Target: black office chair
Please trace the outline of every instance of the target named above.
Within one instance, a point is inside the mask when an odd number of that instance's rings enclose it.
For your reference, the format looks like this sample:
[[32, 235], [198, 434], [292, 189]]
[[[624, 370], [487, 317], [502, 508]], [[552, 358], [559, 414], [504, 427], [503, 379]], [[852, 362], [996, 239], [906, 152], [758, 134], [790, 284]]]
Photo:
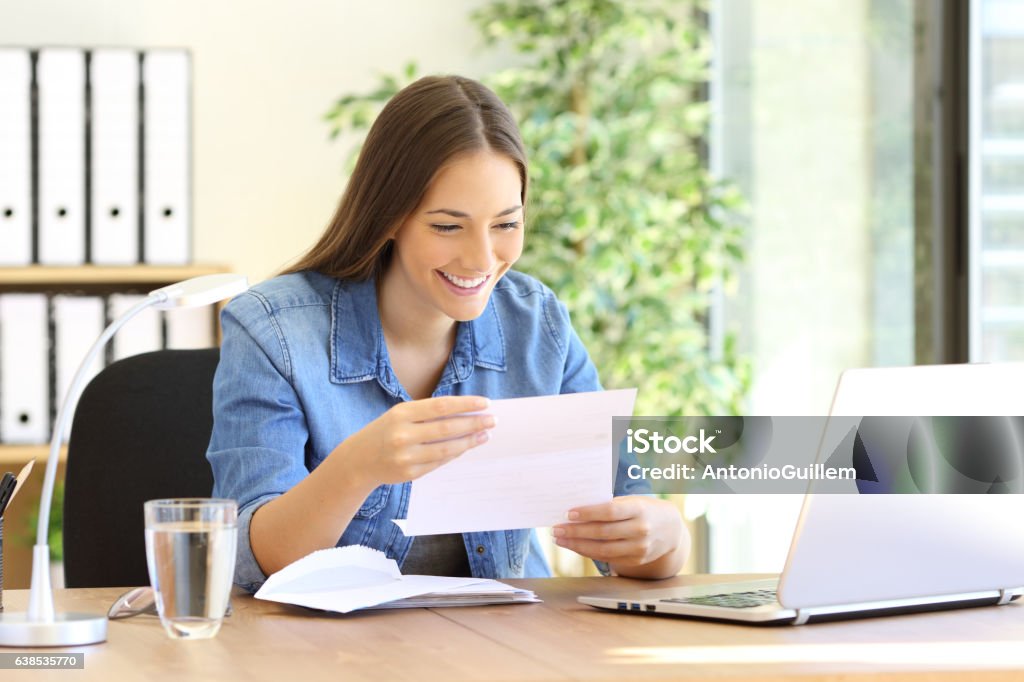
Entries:
[[144, 537], [143, 503], [150, 499], [173, 497], [210, 497], [214, 478], [205, 456], [212, 428], [212, 380], [219, 358], [219, 348], [195, 350], [165, 350], [133, 356], [114, 363], [95, 376], [81, 395], [73, 420], [66, 471], [64, 509], [64, 566], [66, 587], [138, 586], [148, 584]]

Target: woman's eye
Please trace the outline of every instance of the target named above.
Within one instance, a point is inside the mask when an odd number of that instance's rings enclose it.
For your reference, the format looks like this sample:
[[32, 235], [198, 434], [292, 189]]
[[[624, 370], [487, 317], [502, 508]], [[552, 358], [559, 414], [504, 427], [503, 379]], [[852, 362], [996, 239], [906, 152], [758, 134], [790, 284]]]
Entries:
[[497, 228], [508, 231], [516, 229], [519, 225], [518, 221], [509, 222], [503, 223], [496, 225]]
[[460, 226], [456, 224], [431, 224], [431, 228], [438, 232], [445, 233], [452, 232], [460, 228]]

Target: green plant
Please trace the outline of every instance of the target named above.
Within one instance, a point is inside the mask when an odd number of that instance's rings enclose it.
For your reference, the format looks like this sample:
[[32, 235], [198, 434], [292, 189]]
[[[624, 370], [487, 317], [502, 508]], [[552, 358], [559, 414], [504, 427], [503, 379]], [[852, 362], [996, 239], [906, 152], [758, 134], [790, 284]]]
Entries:
[[[474, 13], [473, 19], [489, 42], [509, 41], [526, 62], [483, 79], [506, 101], [517, 117], [530, 158], [530, 200], [526, 216], [526, 250], [517, 267], [545, 281], [568, 306], [574, 324], [608, 387], [639, 386], [638, 415], [739, 414], [749, 379], [749, 366], [737, 353], [734, 338], [728, 334], [719, 358], [709, 352], [707, 325], [712, 289], [733, 284], [742, 252], [741, 198], [734, 187], [711, 178], [702, 155], [709, 126], [709, 107], [702, 93], [708, 74], [709, 36], [698, 15], [700, 2], [661, 2], [653, 0], [521, 0], [493, 2]], [[373, 110], [416, 75], [411, 64], [401, 78], [389, 77], [370, 96], [344, 96], [327, 114], [334, 135], [369, 124]]]

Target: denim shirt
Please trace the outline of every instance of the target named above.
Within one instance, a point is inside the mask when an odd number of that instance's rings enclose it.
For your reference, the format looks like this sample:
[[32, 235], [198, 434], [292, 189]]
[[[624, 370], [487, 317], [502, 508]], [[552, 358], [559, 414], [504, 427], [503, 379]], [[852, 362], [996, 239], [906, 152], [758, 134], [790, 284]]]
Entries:
[[[207, 456], [214, 472], [214, 496], [236, 500], [239, 507], [235, 583], [254, 592], [266, 579], [252, 553], [248, 529], [253, 513], [262, 505], [292, 488], [314, 469], [344, 440], [399, 402], [410, 400], [391, 367], [378, 313], [374, 281], [340, 281], [314, 272], [283, 275], [259, 284], [230, 302], [221, 313], [223, 336], [220, 361], [214, 380], [214, 426]], [[458, 325], [454, 347], [432, 396], [481, 395], [496, 399], [601, 390], [597, 373], [571, 324], [566, 310], [547, 287], [530, 277], [511, 270], [497, 283], [481, 316]], [[472, 575], [491, 578], [545, 577], [551, 574], [532, 529], [463, 533]], [[412, 483], [382, 485], [371, 492], [340, 537], [337, 546], [359, 544], [377, 548], [402, 565], [414, 539], [404, 536], [391, 519], [406, 518]], [[650, 492], [645, 483], [631, 480], [624, 474], [632, 459], [619, 457], [614, 495]]]

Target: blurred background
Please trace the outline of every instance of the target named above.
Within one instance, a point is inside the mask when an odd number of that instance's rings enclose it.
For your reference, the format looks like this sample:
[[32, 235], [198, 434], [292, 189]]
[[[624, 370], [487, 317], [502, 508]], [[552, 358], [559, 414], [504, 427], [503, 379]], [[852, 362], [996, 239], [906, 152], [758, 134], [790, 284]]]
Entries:
[[[362, 135], [384, 99], [420, 74], [455, 73], [481, 79], [499, 92], [520, 121], [532, 163], [527, 250], [519, 267], [549, 284], [566, 302], [607, 386], [639, 386], [641, 414], [826, 415], [839, 372], [852, 367], [1024, 359], [1024, 2], [1013, 0], [460, 0], [359, 2], [350, 0], [265, 1], [0, 0], [0, 46], [187, 47], [192, 57], [192, 259], [245, 273], [253, 283], [274, 275], [313, 243], [331, 216]], [[692, 525], [696, 549], [688, 571], [781, 571], [800, 500], [781, 496], [676, 499]], [[559, 554], [553, 561], [563, 574], [587, 571], [585, 563]]]

